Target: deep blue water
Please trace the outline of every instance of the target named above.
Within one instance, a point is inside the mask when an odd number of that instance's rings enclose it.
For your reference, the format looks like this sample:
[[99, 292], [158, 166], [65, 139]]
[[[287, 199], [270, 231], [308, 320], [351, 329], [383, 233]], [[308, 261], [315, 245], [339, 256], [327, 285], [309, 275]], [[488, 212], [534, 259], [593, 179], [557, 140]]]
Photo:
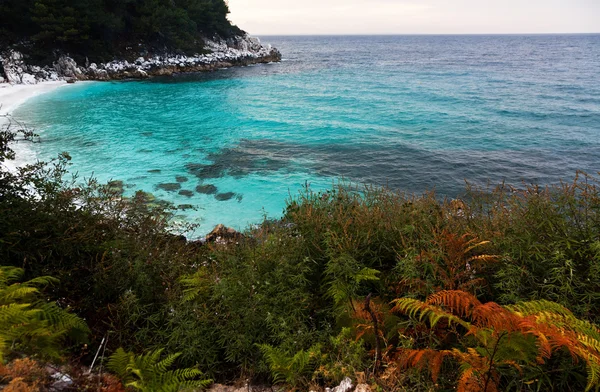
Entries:
[[[196, 211], [182, 211], [182, 217], [201, 223], [200, 233], [221, 222], [241, 229], [265, 216], [279, 217], [287, 199], [308, 182], [315, 189], [327, 188], [340, 177], [358, 183], [385, 185], [398, 190], [418, 193], [435, 188], [439, 195], [457, 196], [464, 190], [465, 180], [478, 184], [506, 182], [547, 184], [571, 179], [579, 169], [592, 173], [600, 171], [600, 35], [541, 35], [537, 36], [408, 36], [262, 37], [283, 51], [283, 63], [224, 70], [208, 74], [186, 75], [140, 82], [86, 83], [69, 86], [31, 100], [15, 113], [41, 133], [43, 143], [35, 146], [40, 159], [47, 159], [64, 150], [73, 155], [73, 169], [83, 177], [124, 180], [129, 193], [140, 188], [177, 204], [194, 204]], [[176, 183], [176, 176], [187, 177], [181, 188], [195, 193], [191, 197], [157, 188], [160, 183]], [[220, 195], [196, 193], [197, 185], [214, 185]]]

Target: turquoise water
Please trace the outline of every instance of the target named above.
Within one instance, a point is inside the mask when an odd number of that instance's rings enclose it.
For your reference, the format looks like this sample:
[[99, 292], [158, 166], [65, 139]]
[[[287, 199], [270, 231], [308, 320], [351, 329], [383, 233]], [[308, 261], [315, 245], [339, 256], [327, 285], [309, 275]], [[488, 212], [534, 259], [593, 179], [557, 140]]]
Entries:
[[[178, 205], [193, 205], [197, 210], [181, 210], [181, 218], [200, 223], [202, 233], [220, 222], [240, 229], [263, 218], [280, 216], [287, 198], [308, 183], [314, 189], [327, 188], [340, 177], [358, 183], [384, 185], [411, 193], [435, 188], [439, 194], [454, 197], [463, 192], [465, 179], [478, 184], [508, 182], [552, 183], [572, 178], [577, 170], [600, 171], [600, 35], [536, 36], [393, 36], [367, 37], [264, 37], [284, 53], [283, 63], [222, 70], [211, 74], [186, 75], [140, 82], [83, 83], [32, 99], [14, 113], [41, 133], [42, 143], [34, 146], [39, 159], [47, 159], [64, 150], [73, 155], [73, 169], [82, 177], [123, 180], [129, 193], [141, 188]], [[182, 187], [174, 191], [163, 190], [159, 184], [178, 184]]]

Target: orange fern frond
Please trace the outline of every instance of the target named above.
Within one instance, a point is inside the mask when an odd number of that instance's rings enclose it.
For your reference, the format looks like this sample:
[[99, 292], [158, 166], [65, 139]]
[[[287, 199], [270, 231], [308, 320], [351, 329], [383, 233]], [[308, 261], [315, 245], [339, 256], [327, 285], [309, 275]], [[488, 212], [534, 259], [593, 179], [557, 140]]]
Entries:
[[463, 250], [463, 254], [465, 254], [465, 255], [472, 250], [481, 246], [482, 246], [492, 243], [489, 241], [483, 241], [477, 242], [477, 238], [473, 238], [473, 239], [465, 243], [466, 247]]
[[466, 259], [466, 262], [471, 263], [475, 263], [484, 262], [482, 263], [494, 262], [498, 261], [499, 256], [495, 255], [489, 255], [486, 254], [482, 255], [478, 255], [470, 257]]
[[454, 290], [444, 290], [432, 295], [428, 297], [426, 303], [443, 307], [448, 309], [452, 313], [462, 317], [470, 317], [474, 308], [481, 306], [481, 302], [473, 295], [464, 291]]
[[398, 365], [402, 368], [408, 368], [410, 367], [420, 369], [428, 368], [433, 381], [437, 382], [440, 373], [444, 358], [448, 356], [453, 356], [453, 352], [448, 350], [444, 350], [424, 349], [420, 350], [408, 349], [402, 349], [399, 353], [397, 361]]
[[520, 330], [519, 321], [518, 317], [498, 304], [493, 302], [488, 302], [488, 303], [477, 306], [472, 310], [471, 318], [476, 326], [484, 328], [490, 328], [497, 332], [501, 331], [512, 332]]
[[[456, 388], [461, 391], [493, 392], [499, 389], [500, 375], [499, 370], [507, 365], [522, 372], [523, 368], [535, 364], [543, 365], [558, 351], [564, 350], [571, 355], [573, 362], [582, 360], [586, 362], [588, 377], [586, 391], [600, 386], [600, 329], [590, 322], [576, 318], [569, 310], [558, 304], [547, 301], [535, 301], [508, 306], [502, 306], [493, 302], [483, 304], [473, 295], [467, 292], [455, 290], [445, 290], [432, 295], [424, 302], [409, 298], [396, 299], [393, 310], [407, 314], [412, 317], [427, 318], [430, 324], [429, 335], [442, 336], [452, 338], [447, 340], [440, 339], [436, 341], [443, 349], [445, 344], [450, 344], [454, 347], [451, 351], [428, 348], [419, 350], [401, 350], [402, 355], [400, 359], [403, 366], [422, 368], [426, 364], [433, 377], [438, 378], [444, 358], [451, 356], [461, 365], [461, 374]], [[446, 319], [448, 323], [433, 327], [442, 319]], [[452, 324], [462, 325], [466, 331], [454, 328]]]

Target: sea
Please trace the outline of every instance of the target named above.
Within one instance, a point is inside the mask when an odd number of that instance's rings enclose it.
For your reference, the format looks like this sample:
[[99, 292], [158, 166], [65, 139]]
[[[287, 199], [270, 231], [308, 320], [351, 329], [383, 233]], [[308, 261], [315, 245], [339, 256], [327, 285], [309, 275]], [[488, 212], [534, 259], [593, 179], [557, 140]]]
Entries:
[[382, 187], [409, 193], [435, 192], [440, 197], [462, 197], [467, 182], [477, 186], [491, 186], [504, 182], [518, 186], [534, 183], [543, 185], [572, 180], [579, 169], [592, 174], [600, 172], [600, 35], [504, 35], [408, 36], [268, 36], [260, 39], [282, 50], [283, 62], [139, 81], [78, 83], [32, 99], [17, 109], [14, 115], [39, 134], [41, 142], [29, 146], [37, 160], [49, 160], [66, 150], [72, 157], [70, 169], [81, 181], [93, 177], [101, 181], [122, 181], [127, 195], [141, 189], [176, 206], [175, 220], [197, 224], [196, 235], [206, 233], [219, 223], [242, 230], [263, 220], [281, 218], [287, 202], [308, 189], [319, 193], [341, 183]]

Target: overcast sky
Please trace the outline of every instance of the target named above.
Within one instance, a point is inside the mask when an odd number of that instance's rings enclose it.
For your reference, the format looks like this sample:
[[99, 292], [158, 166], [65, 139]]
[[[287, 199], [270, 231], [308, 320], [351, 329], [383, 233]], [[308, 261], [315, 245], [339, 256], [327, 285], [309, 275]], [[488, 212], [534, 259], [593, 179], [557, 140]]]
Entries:
[[559, 33], [600, 32], [600, 0], [229, 0], [230, 20], [253, 35], [302, 34], [445, 34], [482, 33]]

